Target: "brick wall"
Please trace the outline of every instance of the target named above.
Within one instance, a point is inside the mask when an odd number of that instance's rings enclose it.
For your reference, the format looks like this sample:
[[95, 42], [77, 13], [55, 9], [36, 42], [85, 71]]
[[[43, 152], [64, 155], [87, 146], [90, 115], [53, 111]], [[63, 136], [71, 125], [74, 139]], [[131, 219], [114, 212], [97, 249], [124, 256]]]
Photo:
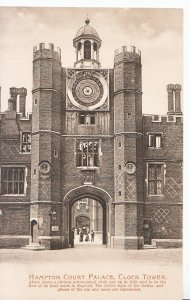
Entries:
[[[145, 116], [143, 119], [144, 142], [143, 140], [144, 150], [144, 176], [145, 180], [144, 185], [144, 199], [145, 203], [144, 214], [144, 218], [151, 219], [152, 228], [153, 232], [152, 233], [154, 239], [169, 239], [173, 238], [178, 239], [182, 238], [182, 202], [183, 192], [182, 188], [183, 184], [182, 171], [183, 149], [182, 141], [183, 131], [183, 126], [181, 122], [181, 116], [177, 122], [167, 122], [167, 117], [162, 117], [160, 122], [152, 122], [152, 116]], [[149, 162], [154, 163], [161, 162], [165, 167], [163, 189], [163, 195], [148, 195], [147, 183], [148, 185], [147, 176], [147, 166]], [[148, 147], [148, 132], [155, 133], [162, 133], [162, 148], [158, 149]]]
[[29, 215], [29, 203], [28, 205], [14, 204], [8, 204], [8, 201], [7, 204], [0, 204], [0, 209], [2, 210], [2, 214], [0, 217], [0, 234], [3, 235], [29, 235], [30, 230], [29, 227], [30, 222]]
[[9, 166], [19, 166], [25, 167], [26, 180], [25, 185], [25, 195], [0, 195], [0, 209], [2, 213], [0, 216], [0, 247], [19, 247], [26, 244], [28, 240], [27, 236], [29, 236], [30, 228], [30, 211], [29, 207], [31, 190], [31, 154], [21, 152], [21, 132], [31, 132], [31, 114], [29, 119], [20, 119], [20, 114], [17, 114], [16, 111], [9, 111], [1, 115], [1, 125], [0, 134], [1, 138], [0, 145], [0, 167]]

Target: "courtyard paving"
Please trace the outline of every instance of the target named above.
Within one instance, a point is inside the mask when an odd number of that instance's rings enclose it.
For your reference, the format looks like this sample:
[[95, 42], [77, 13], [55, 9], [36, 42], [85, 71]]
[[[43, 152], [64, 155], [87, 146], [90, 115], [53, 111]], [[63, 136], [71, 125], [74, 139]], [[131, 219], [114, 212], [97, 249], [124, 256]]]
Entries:
[[119, 250], [107, 248], [97, 244], [87, 243], [81, 245], [77, 243], [75, 248], [49, 251], [31, 251], [23, 249], [0, 249], [0, 299], [5, 300], [75, 300], [109, 300], [113, 299], [122, 300], [182, 300], [182, 249], [162, 249], [140, 250]]

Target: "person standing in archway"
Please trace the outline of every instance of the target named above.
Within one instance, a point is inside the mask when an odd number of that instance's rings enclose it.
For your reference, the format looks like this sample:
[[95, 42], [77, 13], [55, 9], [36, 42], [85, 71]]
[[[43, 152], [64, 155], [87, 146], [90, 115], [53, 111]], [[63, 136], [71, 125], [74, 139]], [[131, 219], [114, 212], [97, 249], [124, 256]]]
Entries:
[[87, 242], [89, 241], [89, 236], [88, 231], [85, 238], [86, 243]]
[[75, 232], [75, 228], [72, 228], [71, 233], [71, 248], [74, 248], [74, 244]]
[[93, 230], [91, 230], [91, 242], [94, 242], [94, 238], [95, 234]]
[[79, 236], [80, 237], [79, 241], [82, 242], [83, 242], [83, 234], [82, 229]]

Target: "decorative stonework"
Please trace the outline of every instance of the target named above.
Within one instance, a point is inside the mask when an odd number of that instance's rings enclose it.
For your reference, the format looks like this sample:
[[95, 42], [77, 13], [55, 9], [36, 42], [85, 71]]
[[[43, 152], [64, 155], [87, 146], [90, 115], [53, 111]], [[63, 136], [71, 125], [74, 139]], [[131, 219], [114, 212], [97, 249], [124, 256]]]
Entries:
[[129, 201], [135, 201], [136, 199], [136, 184], [135, 179], [128, 176], [126, 182], [126, 200]]
[[10, 144], [5, 145], [5, 144], [1, 146], [1, 159], [15, 160], [15, 157], [19, 155], [20, 154], [20, 150], [19, 146], [13, 144], [9, 145]]
[[83, 170], [81, 171], [82, 173], [82, 184], [86, 185], [90, 185], [94, 184], [94, 170]]
[[42, 161], [39, 165], [39, 169], [40, 173], [44, 175], [45, 174], [46, 175], [50, 172], [51, 168], [51, 167], [50, 163], [46, 161]]
[[116, 182], [117, 190], [122, 190], [124, 186], [124, 179], [123, 172], [122, 171], [118, 171], [116, 175]]
[[173, 201], [178, 202], [182, 201], [182, 191], [181, 187], [182, 185], [181, 180], [175, 180], [174, 178], [170, 177], [166, 177], [165, 192], [165, 194], [167, 198], [172, 200], [173, 203]]
[[136, 170], [136, 166], [134, 162], [127, 162], [125, 165], [125, 172], [129, 175], [130, 175], [134, 174]]
[[49, 180], [47, 182], [47, 180], [45, 181], [41, 181], [40, 184], [40, 199], [38, 200], [48, 201], [50, 200], [51, 192], [51, 184]]
[[169, 218], [169, 210], [167, 209], [160, 208], [156, 210], [153, 217], [156, 222], [157, 223], [159, 224], [163, 222], [164, 220]]
[[63, 202], [64, 205], [66, 206], [76, 201], [76, 199], [83, 197], [88, 197], [96, 200], [96, 199], [104, 206], [109, 203], [111, 203], [111, 196], [104, 190], [91, 185], [84, 185], [73, 189], [65, 195]]

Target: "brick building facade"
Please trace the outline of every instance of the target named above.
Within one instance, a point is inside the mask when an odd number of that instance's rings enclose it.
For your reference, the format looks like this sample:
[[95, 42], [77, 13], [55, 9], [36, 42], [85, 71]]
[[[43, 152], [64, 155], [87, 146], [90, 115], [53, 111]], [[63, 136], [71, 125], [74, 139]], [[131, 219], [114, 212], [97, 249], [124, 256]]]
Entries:
[[134, 47], [129, 48], [124, 46], [121, 50], [115, 50], [114, 69], [102, 69], [99, 60], [99, 52], [101, 41], [96, 30], [89, 25], [90, 20], [86, 18], [85, 25], [79, 29], [73, 43], [76, 50], [76, 61], [73, 68], [63, 68], [61, 62], [61, 50], [52, 44], [41, 44], [33, 50], [33, 94], [32, 114], [26, 115], [25, 106], [27, 92], [25, 88], [11, 88], [7, 111], [1, 113], [0, 126], [1, 137], [0, 144], [1, 191], [0, 196], [0, 247], [18, 247], [33, 244], [49, 249], [69, 247], [71, 228], [77, 226], [77, 218], [83, 217], [92, 218], [91, 205], [85, 212], [78, 207], [88, 199], [95, 204], [102, 213], [97, 213], [98, 219], [96, 226], [89, 223], [89, 229], [102, 230], [102, 242], [109, 247], [125, 249], [140, 249], [146, 244], [169, 246], [180, 245], [182, 237], [182, 139], [183, 129], [180, 94], [181, 86], [177, 84], [168, 84], [168, 111], [166, 115], [142, 115], [142, 104], [141, 53]]

